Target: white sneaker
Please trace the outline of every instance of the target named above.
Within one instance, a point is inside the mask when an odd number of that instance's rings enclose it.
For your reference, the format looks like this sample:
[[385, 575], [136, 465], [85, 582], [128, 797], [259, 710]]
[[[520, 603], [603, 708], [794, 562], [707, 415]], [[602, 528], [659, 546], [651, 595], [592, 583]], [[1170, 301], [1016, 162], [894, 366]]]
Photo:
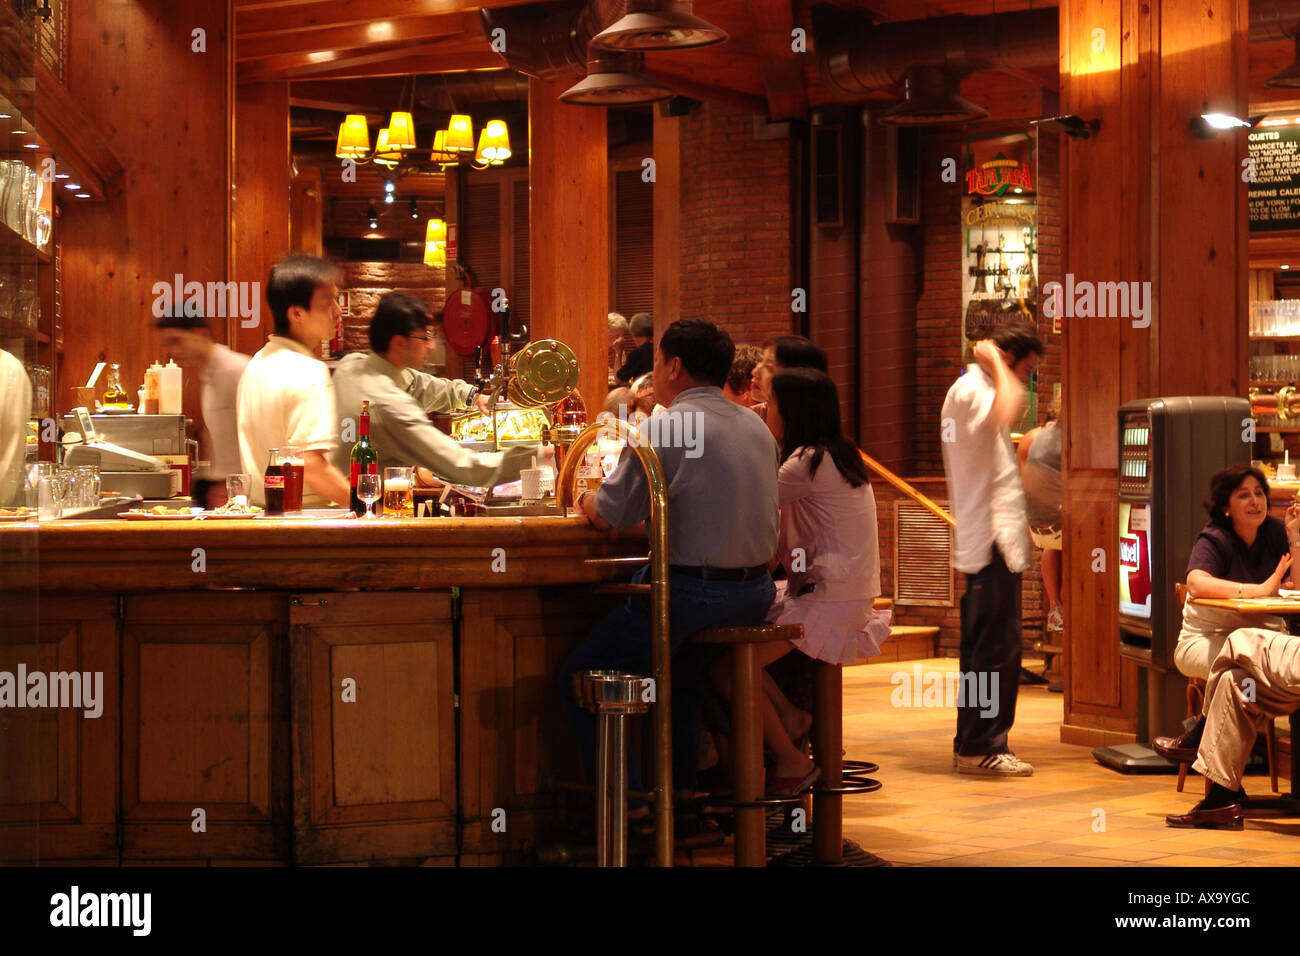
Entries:
[[1008, 752], [983, 756], [956, 756], [958, 773], [993, 776], [1029, 776], [1033, 774], [1033, 766]]

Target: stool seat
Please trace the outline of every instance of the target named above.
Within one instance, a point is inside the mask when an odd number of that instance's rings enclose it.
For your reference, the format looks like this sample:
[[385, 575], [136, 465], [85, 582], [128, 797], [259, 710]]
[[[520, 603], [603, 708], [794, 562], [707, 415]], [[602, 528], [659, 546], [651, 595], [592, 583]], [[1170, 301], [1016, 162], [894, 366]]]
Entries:
[[689, 640], [696, 643], [725, 644], [753, 644], [782, 641], [794, 641], [802, 637], [802, 625], [788, 625], [764, 624], [763, 625], [718, 627], [705, 629], [695, 632]]

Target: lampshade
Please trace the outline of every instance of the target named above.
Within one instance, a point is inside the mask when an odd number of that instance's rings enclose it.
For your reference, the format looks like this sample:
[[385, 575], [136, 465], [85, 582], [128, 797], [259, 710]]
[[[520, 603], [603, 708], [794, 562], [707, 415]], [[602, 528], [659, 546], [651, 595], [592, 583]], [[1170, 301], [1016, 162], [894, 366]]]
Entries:
[[416, 149], [416, 145], [414, 125], [411, 113], [402, 111], [397, 111], [392, 113], [389, 126], [389, 144], [400, 150]]
[[359, 159], [364, 158], [369, 151], [370, 145], [368, 127], [365, 116], [361, 114], [348, 114], [340, 125], [337, 142], [336, 157], [343, 158]]
[[374, 160], [376, 164], [383, 165], [391, 168], [396, 166], [401, 157], [401, 153], [390, 143], [391, 133], [390, 128], [384, 128], [379, 131], [376, 141]]
[[426, 244], [430, 242], [441, 243], [445, 242], [447, 230], [445, 221], [441, 219], [429, 219], [427, 223], [426, 232]]
[[461, 114], [453, 114], [450, 119], [446, 137], [444, 143], [446, 149], [456, 152], [474, 152], [475, 146], [472, 129], [472, 120], [469, 115]]
[[431, 162], [447, 164], [455, 163], [457, 158], [456, 153], [446, 148], [447, 130], [438, 130], [435, 134], [433, 147], [429, 158]]
[[559, 99], [567, 104], [602, 107], [646, 104], [672, 98], [673, 90], [643, 75], [645, 54], [638, 51], [627, 52], [599, 51], [598, 55], [588, 59], [588, 76], [561, 94]]
[[424, 264], [430, 266], [446, 266], [446, 255], [444, 246], [440, 243], [434, 242], [426, 242], [424, 260]]
[[590, 41], [597, 47], [612, 49], [666, 50], [695, 48], [719, 43], [728, 39], [725, 31], [693, 15], [691, 0], [633, 0], [626, 15], [609, 26]]
[[504, 121], [494, 119], [488, 121], [480, 137], [479, 146], [479, 151], [484, 159], [494, 164], [501, 164], [511, 156], [508, 129]]

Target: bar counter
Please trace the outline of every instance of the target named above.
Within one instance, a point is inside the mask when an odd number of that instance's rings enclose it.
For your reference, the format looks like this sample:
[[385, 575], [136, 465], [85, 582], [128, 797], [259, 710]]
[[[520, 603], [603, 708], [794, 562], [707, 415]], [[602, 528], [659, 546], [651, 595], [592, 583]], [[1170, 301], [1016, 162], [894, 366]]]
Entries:
[[[593, 591], [599, 581], [623, 579], [648, 548], [643, 533], [599, 533], [578, 517], [342, 520], [65, 521], [0, 527], [0, 671], [103, 673], [102, 716], [71, 708], [7, 709], [0, 758], [20, 782], [0, 800], [0, 847], [39, 844], [41, 862], [330, 864], [374, 862], [443, 865], [517, 863], [556, 823], [556, 780], [579, 778], [577, 754], [560, 709], [555, 677], [564, 658], [619, 597]], [[625, 558], [624, 568], [583, 563], [606, 557]]]

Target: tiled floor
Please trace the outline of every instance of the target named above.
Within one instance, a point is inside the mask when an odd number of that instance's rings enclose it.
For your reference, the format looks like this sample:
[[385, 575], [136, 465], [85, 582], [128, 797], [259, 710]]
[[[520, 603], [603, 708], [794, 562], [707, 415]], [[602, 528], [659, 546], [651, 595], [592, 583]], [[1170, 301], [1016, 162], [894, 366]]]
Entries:
[[[955, 710], [941, 706], [894, 707], [890, 700], [901, 685], [890, 680], [899, 671], [912, 678], [914, 664], [926, 672], [956, 672], [957, 660], [940, 659], [916, 662], [885, 662], [848, 668], [844, 672], [844, 739], [848, 756], [878, 762], [883, 790], [845, 800], [845, 836], [892, 863], [949, 866], [1151, 866], [1294, 866], [1300, 863], [1300, 818], [1248, 817], [1244, 831], [1175, 830], [1164, 825], [1165, 814], [1187, 810], [1203, 793], [1203, 778], [1190, 774], [1183, 794], [1176, 793], [1173, 775], [1124, 775], [1099, 766], [1088, 748], [1059, 742], [1063, 696], [1048, 692], [1045, 686], [1021, 687], [1011, 745], [1017, 754], [1035, 766], [1030, 778], [994, 779], [956, 774], [950, 763]], [[1251, 775], [1244, 782], [1248, 793], [1266, 795], [1269, 777]]]

